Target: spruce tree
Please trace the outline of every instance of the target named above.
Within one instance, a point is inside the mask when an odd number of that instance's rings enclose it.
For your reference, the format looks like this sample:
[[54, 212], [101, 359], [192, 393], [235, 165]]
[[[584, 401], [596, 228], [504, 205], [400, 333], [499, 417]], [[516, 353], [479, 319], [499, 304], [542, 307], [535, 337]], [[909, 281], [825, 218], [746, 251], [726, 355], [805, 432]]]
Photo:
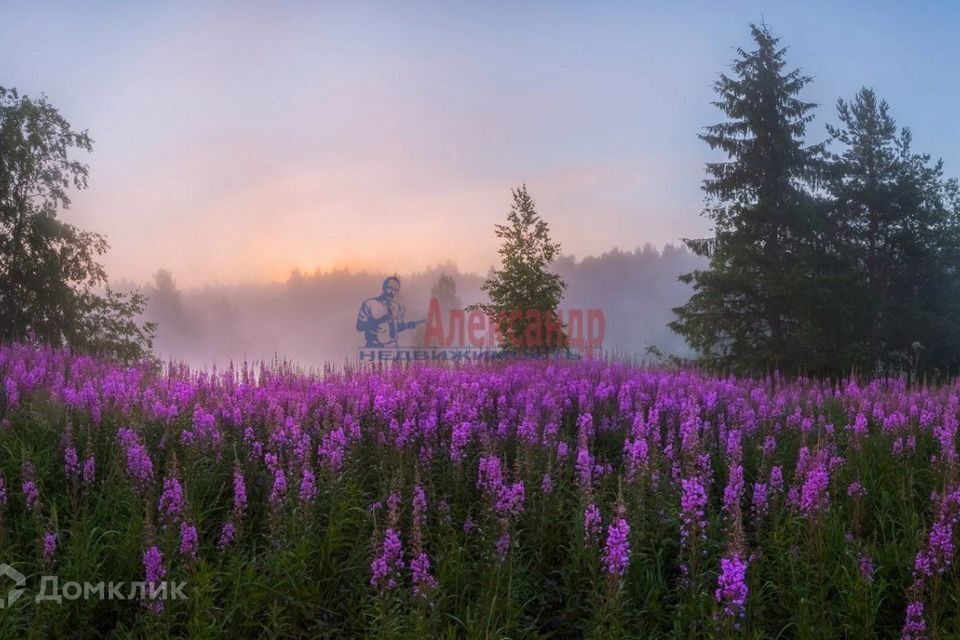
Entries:
[[501, 258], [501, 269], [494, 270], [482, 285], [482, 290], [488, 294], [491, 302], [470, 307], [484, 310], [497, 323], [501, 336], [501, 347], [504, 351], [540, 355], [566, 347], [566, 334], [551, 335], [550, 325], [555, 319], [566, 285], [561, 277], [550, 270], [550, 265], [559, 254], [560, 245], [551, 240], [547, 223], [536, 210], [535, 204], [524, 184], [512, 191], [513, 203], [505, 224], [496, 224], [495, 233], [502, 241], [499, 251]]
[[707, 177], [701, 185], [708, 199], [704, 214], [713, 222], [713, 238], [685, 241], [694, 252], [709, 257], [709, 268], [681, 276], [682, 281], [693, 284], [693, 296], [684, 306], [673, 309], [677, 318], [670, 325], [711, 363], [743, 369], [777, 368], [790, 369], [816, 361], [818, 331], [809, 311], [816, 308], [819, 282], [817, 264], [820, 208], [809, 187], [820, 167], [821, 145], [805, 146], [804, 137], [815, 105], [797, 97], [810, 78], [797, 69], [786, 71], [785, 51], [765, 26], [750, 25], [756, 48], [750, 51], [739, 49], [730, 75], [722, 74], [714, 87], [720, 98], [714, 103], [730, 120], [706, 128], [700, 139], [728, 156], [725, 161], [706, 164]]
[[942, 165], [912, 151], [910, 129], [898, 129], [886, 102], [878, 99], [873, 90], [863, 87], [851, 101], [838, 100], [837, 110], [840, 125], [826, 127], [838, 149], [830, 154], [827, 188], [832, 198], [830, 215], [833, 221], [832, 250], [843, 262], [852, 282], [845, 295], [848, 306], [857, 310], [849, 341], [863, 355], [852, 362], [875, 374], [890, 368], [903, 369], [915, 356], [942, 368], [954, 368], [958, 349], [956, 332], [958, 317], [956, 264], [957, 240], [955, 185], [943, 179]]

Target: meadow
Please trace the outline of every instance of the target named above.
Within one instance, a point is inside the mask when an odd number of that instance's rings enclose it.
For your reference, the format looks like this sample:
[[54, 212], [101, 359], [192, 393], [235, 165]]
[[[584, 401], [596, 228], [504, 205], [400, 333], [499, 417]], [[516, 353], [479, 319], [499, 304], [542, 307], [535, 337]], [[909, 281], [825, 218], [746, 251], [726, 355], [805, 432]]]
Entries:
[[[719, 377], [695, 370], [646, 368], [606, 360], [518, 362], [456, 367], [432, 366], [306, 371], [284, 361], [197, 371], [177, 364], [125, 366], [56, 349], [14, 344], [0, 347], [0, 561], [24, 575], [25, 591], [0, 610], [0, 637], [64, 637], [689, 638], [960, 637], [960, 578], [954, 556], [960, 501], [957, 440], [960, 382], [911, 385], [902, 380]], [[122, 581], [122, 597], [73, 587]], [[164, 583], [183, 583], [183, 597], [172, 597]], [[0, 577], [0, 598], [12, 581]]]

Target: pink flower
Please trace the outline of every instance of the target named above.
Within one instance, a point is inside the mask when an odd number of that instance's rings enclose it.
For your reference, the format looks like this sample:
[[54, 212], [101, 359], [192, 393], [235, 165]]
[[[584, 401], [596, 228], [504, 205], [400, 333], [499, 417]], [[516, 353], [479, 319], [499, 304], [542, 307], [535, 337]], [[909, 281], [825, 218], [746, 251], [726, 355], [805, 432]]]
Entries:
[[867, 494], [866, 490], [861, 483], [857, 481], [853, 481], [848, 485], [847, 492], [848, 497], [852, 497], [861, 498], [866, 497]]
[[53, 532], [47, 531], [43, 537], [43, 564], [48, 567], [52, 566], [57, 547], [57, 540], [56, 536]]
[[95, 481], [96, 471], [96, 464], [94, 455], [90, 454], [84, 462], [82, 474], [82, 480], [84, 484], [89, 486]]
[[158, 511], [164, 527], [175, 525], [180, 522], [184, 508], [184, 498], [182, 485], [176, 477], [169, 477], [164, 479], [163, 484], [163, 490], [158, 503]]
[[317, 490], [314, 472], [308, 468], [304, 468], [302, 474], [300, 486], [299, 497], [301, 503], [307, 504], [312, 503], [316, 496]]
[[217, 549], [221, 551], [232, 545], [235, 539], [236, 529], [234, 524], [228, 521], [223, 525], [217, 545]]
[[125, 453], [128, 474], [134, 482], [138, 490], [142, 493], [148, 490], [153, 481], [153, 464], [150, 456], [140, 438], [133, 430], [125, 427], [117, 430], [117, 437]]
[[419, 484], [414, 487], [412, 504], [413, 518], [417, 523], [424, 524], [426, 517], [427, 505], [427, 501], [425, 493], [423, 489]]
[[599, 509], [596, 504], [591, 503], [586, 508], [583, 516], [584, 538], [587, 543], [595, 542], [600, 534], [601, 526], [601, 515]]
[[198, 536], [198, 532], [195, 526], [191, 523], [184, 521], [180, 526], [180, 542], [179, 551], [182, 556], [189, 560], [196, 560], [199, 541]]
[[273, 470], [274, 475], [274, 479], [271, 492], [269, 499], [270, 504], [276, 507], [282, 504], [284, 498], [286, 493], [287, 486], [285, 473], [281, 467], [277, 466]]
[[829, 491], [829, 474], [825, 466], [819, 464], [809, 471], [804, 481], [800, 498], [800, 510], [810, 518], [815, 518], [826, 511], [829, 507], [830, 500]]
[[902, 640], [925, 640], [926, 623], [924, 617], [924, 606], [923, 602], [914, 600], [910, 602], [907, 607], [907, 612], [905, 622], [902, 631]]
[[609, 576], [623, 577], [628, 566], [630, 555], [630, 547], [629, 540], [630, 526], [624, 518], [618, 518], [615, 523], [609, 525], [603, 557], [604, 568]]
[[402, 546], [398, 532], [392, 528], [388, 528], [385, 532], [384, 537], [379, 555], [375, 557], [371, 563], [371, 575], [370, 585], [378, 589], [378, 592], [382, 595], [396, 586], [396, 579], [400, 570], [405, 566], [402, 556]]
[[707, 493], [698, 477], [688, 478], [681, 481], [682, 488], [681, 501], [681, 544], [686, 547], [690, 544], [690, 538], [696, 531], [701, 538], [705, 539], [707, 522], [705, 512], [707, 501]]
[[163, 554], [156, 545], [152, 546], [144, 553], [143, 560], [145, 572], [145, 577], [147, 598], [150, 600], [149, 607], [153, 612], [158, 613], [162, 611], [164, 607], [162, 600], [156, 598], [156, 594], [166, 573], [163, 563]]
[[734, 620], [735, 627], [739, 629], [739, 621], [745, 616], [745, 604], [748, 593], [748, 587], [745, 581], [748, 564], [746, 560], [741, 558], [738, 553], [734, 553], [721, 559], [721, 570], [718, 580], [718, 586], [715, 592], [715, 599], [721, 606], [723, 615]]
[[752, 503], [753, 516], [755, 521], [759, 521], [766, 514], [768, 506], [768, 495], [766, 483], [756, 482], [754, 485]]
[[548, 495], [552, 493], [553, 487], [552, 480], [550, 475], [551, 474], [547, 473], [543, 475], [541, 485], [541, 493], [544, 495]]
[[77, 452], [75, 448], [71, 446], [64, 449], [64, 473], [71, 482], [75, 482], [79, 478], [80, 472], [79, 461]]
[[435, 577], [431, 574], [429, 558], [425, 552], [421, 551], [411, 562], [411, 568], [413, 583], [413, 592], [415, 596], [426, 597], [437, 585]]
[[238, 516], [242, 515], [247, 505], [247, 497], [244, 476], [238, 460], [234, 468], [233, 483], [234, 495], [233, 504], [234, 514]]
[[25, 498], [26, 505], [28, 510], [35, 510], [39, 505], [39, 493], [34, 476], [35, 474], [33, 465], [29, 461], [25, 461], [22, 466], [22, 483], [21, 488]]

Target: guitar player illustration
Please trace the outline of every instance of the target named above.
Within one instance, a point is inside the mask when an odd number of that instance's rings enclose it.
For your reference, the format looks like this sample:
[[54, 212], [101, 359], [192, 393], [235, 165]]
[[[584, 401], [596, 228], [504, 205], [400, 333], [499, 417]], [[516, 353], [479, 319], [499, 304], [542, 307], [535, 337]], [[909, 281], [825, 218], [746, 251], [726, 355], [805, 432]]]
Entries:
[[366, 348], [398, 348], [398, 337], [401, 332], [415, 327], [426, 320], [420, 320], [404, 322], [405, 307], [395, 299], [400, 290], [400, 281], [398, 277], [392, 276], [384, 280], [382, 286], [382, 292], [379, 296], [365, 299], [358, 312], [356, 330], [364, 333]]

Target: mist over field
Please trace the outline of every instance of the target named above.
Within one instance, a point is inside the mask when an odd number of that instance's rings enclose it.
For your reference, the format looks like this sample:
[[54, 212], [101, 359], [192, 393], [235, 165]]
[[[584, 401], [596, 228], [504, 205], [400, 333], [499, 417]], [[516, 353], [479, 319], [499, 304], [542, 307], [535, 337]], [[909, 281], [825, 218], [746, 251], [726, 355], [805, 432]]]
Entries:
[[[179, 288], [176, 274], [160, 269], [151, 282], [140, 286], [149, 297], [145, 318], [159, 323], [154, 349], [160, 358], [181, 360], [195, 366], [222, 365], [234, 361], [289, 357], [306, 366], [320, 366], [328, 362], [338, 364], [357, 357], [363, 339], [355, 329], [357, 312], [362, 300], [380, 294], [382, 280], [391, 273], [342, 270], [306, 274], [295, 270], [285, 282]], [[605, 350], [626, 356], [642, 356], [650, 345], [670, 354], [684, 355], [689, 352], [683, 340], [667, 328], [672, 308], [682, 304], [689, 298], [689, 286], [679, 283], [676, 276], [702, 266], [703, 261], [685, 248], [667, 244], [661, 251], [649, 244], [631, 251], [612, 250], [595, 257], [562, 256], [553, 266], [568, 284], [561, 310], [601, 308], [606, 316]], [[426, 318], [431, 288], [444, 272], [453, 278], [463, 307], [486, 299], [480, 289], [484, 274], [461, 273], [452, 261], [414, 274], [399, 273], [402, 283], [400, 295], [409, 320]], [[414, 346], [410, 331], [401, 338], [401, 346]]]

